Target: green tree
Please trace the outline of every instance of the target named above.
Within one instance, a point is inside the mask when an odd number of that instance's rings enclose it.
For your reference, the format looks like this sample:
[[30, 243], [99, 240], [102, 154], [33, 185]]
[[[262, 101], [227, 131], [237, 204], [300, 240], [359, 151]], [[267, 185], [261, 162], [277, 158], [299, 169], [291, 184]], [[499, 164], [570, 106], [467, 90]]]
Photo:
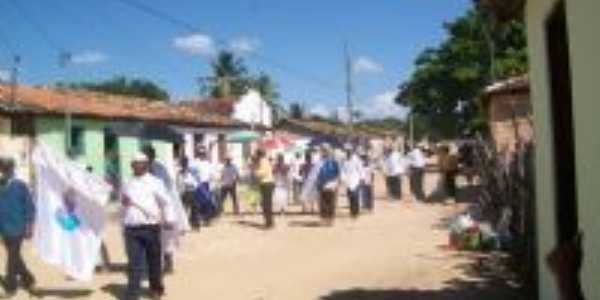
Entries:
[[279, 98], [279, 94], [276, 89], [276, 86], [270, 76], [264, 73], [262, 73], [255, 78], [250, 79], [250, 86], [258, 91], [265, 100], [270, 103], [274, 103]]
[[218, 98], [242, 96], [245, 93], [250, 83], [247, 69], [242, 58], [236, 57], [233, 52], [225, 51], [221, 51], [213, 61], [211, 64], [213, 75], [212, 81], [213, 85], [210, 92], [211, 96]]
[[289, 109], [290, 114], [291, 118], [298, 119], [302, 119], [305, 115], [305, 109], [301, 104], [296, 102], [297, 103], [291, 103]]
[[168, 101], [169, 95], [166, 90], [150, 80], [142, 79], [129, 79], [124, 76], [118, 76], [111, 79], [98, 82], [91, 82], [87, 81], [83, 82], [76, 82], [68, 83], [60, 82], [56, 84], [57, 87], [84, 90], [111, 94], [143, 98], [152, 101]]
[[480, 122], [480, 113], [475, 100], [485, 86], [496, 80], [527, 72], [526, 39], [524, 21], [515, 19], [503, 24], [488, 16], [486, 8], [477, 6], [469, 11], [463, 16], [450, 23], [443, 25], [447, 32], [447, 37], [438, 47], [426, 49], [418, 57], [415, 62], [416, 68], [410, 79], [401, 85], [396, 101], [400, 104], [407, 105], [419, 119], [430, 124], [429, 128], [436, 129], [441, 136], [451, 136]]

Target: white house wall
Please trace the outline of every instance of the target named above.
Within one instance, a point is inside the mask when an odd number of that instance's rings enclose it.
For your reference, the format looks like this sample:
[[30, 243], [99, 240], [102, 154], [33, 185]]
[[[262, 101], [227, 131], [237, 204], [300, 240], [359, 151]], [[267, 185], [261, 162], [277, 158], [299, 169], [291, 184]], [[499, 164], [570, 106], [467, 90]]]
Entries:
[[600, 68], [600, 38], [598, 34], [600, 27], [600, 1], [596, 0], [566, 0], [569, 32], [572, 75], [573, 105], [577, 175], [579, 225], [584, 234], [584, 247], [585, 259], [582, 272], [582, 283], [586, 299], [600, 299], [600, 289], [598, 285], [600, 273], [600, 224], [598, 215], [600, 211], [600, 200], [598, 196], [598, 187], [600, 171], [600, 134], [598, 130], [598, 116], [600, 116], [600, 102], [598, 98], [600, 83], [598, 72]]
[[532, 107], [534, 112], [534, 126], [536, 137], [536, 173], [540, 175], [536, 177], [536, 195], [538, 246], [539, 292], [540, 299], [547, 300], [559, 300], [559, 295], [554, 280], [546, 265], [545, 258], [550, 251], [556, 246], [557, 239], [555, 215], [554, 165], [550, 103], [550, 96], [547, 59], [545, 24], [547, 18], [554, 6], [556, 1], [552, 0], [529, 0], [527, 4], [526, 12], [528, 43], [529, 47]]

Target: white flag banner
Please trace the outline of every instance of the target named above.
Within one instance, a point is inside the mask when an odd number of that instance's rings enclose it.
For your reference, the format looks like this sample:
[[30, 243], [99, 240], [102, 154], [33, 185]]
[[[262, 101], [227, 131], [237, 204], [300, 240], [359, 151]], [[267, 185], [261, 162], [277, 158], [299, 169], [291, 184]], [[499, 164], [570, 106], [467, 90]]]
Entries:
[[105, 226], [105, 218], [104, 207], [108, 201], [111, 188], [102, 178], [92, 174], [77, 164], [64, 158], [57, 156], [46, 145], [38, 144], [34, 150], [32, 159], [35, 169], [36, 226], [34, 231], [33, 242], [38, 253], [44, 261], [62, 268], [67, 275], [77, 280], [88, 281], [92, 279], [99, 255], [102, 234]]

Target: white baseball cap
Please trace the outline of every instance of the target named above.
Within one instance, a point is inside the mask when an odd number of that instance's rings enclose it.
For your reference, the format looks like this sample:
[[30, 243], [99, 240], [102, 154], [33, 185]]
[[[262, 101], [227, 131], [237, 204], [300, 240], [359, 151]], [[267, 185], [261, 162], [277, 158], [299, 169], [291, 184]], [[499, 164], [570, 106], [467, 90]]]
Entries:
[[141, 162], [145, 163], [149, 161], [149, 159], [147, 155], [141, 152], [139, 152], [135, 154], [132, 159], [132, 162]]

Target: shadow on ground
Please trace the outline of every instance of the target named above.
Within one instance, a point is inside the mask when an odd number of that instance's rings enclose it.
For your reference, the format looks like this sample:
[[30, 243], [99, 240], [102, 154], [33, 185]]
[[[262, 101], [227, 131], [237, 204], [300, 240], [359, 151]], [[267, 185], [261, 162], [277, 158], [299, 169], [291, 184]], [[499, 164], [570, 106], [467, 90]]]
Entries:
[[346, 290], [334, 291], [327, 295], [320, 297], [320, 300], [485, 300], [525, 300], [530, 298], [525, 296], [525, 291], [516, 283], [512, 274], [508, 272], [505, 266], [507, 258], [499, 254], [479, 255], [466, 254], [472, 259], [467, 263], [462, 264], [455, 266], [464, 273], [461, 279], [455, 279], [445, 282], [445, 287], [439, 290], [393, 289], [367, 289], [357, 288]]
[[37, 298], [54, 297], [64, 299], [72, 299], [77, 298], [88, 297], [92, 294], [92, 290], [82, 289], [48, 289], [40, 288], [31, 292], [31, 295]]

